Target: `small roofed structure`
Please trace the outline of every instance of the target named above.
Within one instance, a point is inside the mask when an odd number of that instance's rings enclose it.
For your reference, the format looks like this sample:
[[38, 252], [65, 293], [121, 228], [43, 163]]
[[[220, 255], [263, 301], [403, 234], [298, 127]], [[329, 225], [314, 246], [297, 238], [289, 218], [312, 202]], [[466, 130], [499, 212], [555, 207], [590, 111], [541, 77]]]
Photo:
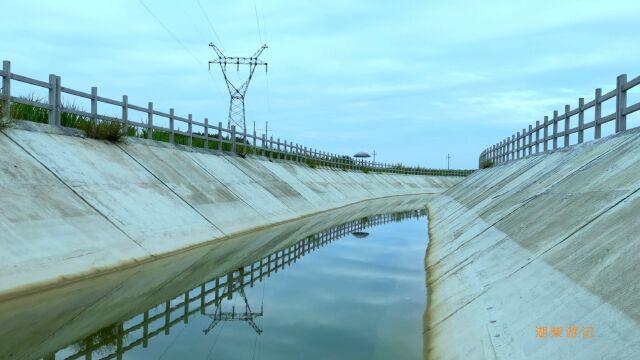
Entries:
[[371, 155], [365, 152], [359, 152], [355, 154], [354, 153], [353, 157], [358, 158], [367, 158], [371, 157]]
[[368, 232], [358, 231], [354, 231], [356, 232], [352, 232], [352, 235], [357, 238], [364, 238], [370, 235], [369, 234]]

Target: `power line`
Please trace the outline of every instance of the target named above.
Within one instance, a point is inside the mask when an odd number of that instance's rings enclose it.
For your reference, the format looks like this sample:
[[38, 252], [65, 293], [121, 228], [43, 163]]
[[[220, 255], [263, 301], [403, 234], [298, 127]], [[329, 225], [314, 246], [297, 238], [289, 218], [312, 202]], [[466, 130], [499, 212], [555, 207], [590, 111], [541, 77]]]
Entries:
[[196, 0], [202, 12], [208, 23], [213, 34], [220, 45], [223, 49], [224, 50], [226, 51], [226, 49], [222, 43], [217, 33], [214, 28], [212, 23], [201, 3], [200, 0]]
[[260, 44], [263, 44], [262, 35], [258, 14], [257, 7], [255, 0], [253, 1], [254, 5], [255, 16], [256, 20], [258, 33], [259, 34]]
[[179, 43], [184, 50], [191, 55], [198, 65], [202, 65], [207, 71], [207, 67], [204, 64], [204, 62], [201, 62], [184, 44], [177, 36], [172, 33], [169, 29], [151, 10], [142, 0], [138, 0], [138, 1], [147, 11], [171, 36], [175, 41]]
[[261, 11], [262, 25], [262, 29], [264, 33], [264, 40], [265, 42], [269, 42], [268, 39], [268, 35], [266, 23], [264, 15], [264, 7], [261, 7]]

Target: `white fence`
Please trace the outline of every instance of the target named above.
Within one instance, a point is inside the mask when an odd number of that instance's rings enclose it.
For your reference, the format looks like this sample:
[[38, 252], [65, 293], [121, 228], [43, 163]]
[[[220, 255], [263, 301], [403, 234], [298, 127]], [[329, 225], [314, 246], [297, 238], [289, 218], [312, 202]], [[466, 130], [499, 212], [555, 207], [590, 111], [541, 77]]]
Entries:
[[[628, 91], [640, 84], [640, 76], [627, 82], [627, 74], [617, 76], [617, 85], [615, 89], [603, 94], [600, 88], [596, 89], [594, 99], [586, 103], [583, 97], [578, 100], [578, 107], [571, 109], [571, 105], [566, 105], [563, 114], [555, 110], [551, 119], [545, 115], [543, 122], [537, 121], [535, 126], [530, 125], [525, 129], [486, 149], [480, 154], [480, 163], [489, 160], [495, 163], [502, 163], [510, 160], [517, 159], [540, 152], [542, 147], [543, 152], [553, 151], [559, 148], [558, 140], [562, 139], [564, 148], [570, 145], [570, 135], [577, 133], [577, 144], [583, 143], [585, 139], [584, 133], [586, 129], [594, 128], [594, 140], [602, 137], [602, 125], [615, 120], [615, 134], [627, 130], [627, 116], [640, 110], [640, 102], [632, 104], [627, 103]], [[604, 102], [611, 99], [615, 99], [615, 111], [602, 117], [602, 106]], [[585, 112], [591, 108], [595, 109], [593, 120], [585, 123]], [[571, 123], [577, 116], [577, 123], [573, 128]], [[563, 121], [563, 130], [559, 132], [559, 125]]]
[[[141, 129], [148, 139], [153, 139], [156, 132], [168, 133], [168, 141], [175, 144], [177, 137], [186, 138], [186, 145], [195, 146], [194, 139], [202, 140], [197, 142], [198, 147], [220, 151], [229, 151], [233, 153], [260, 155], [303, 162], [315, 166], [322, 166], [347, 170], [355, 170], [392, 173], [449, 176], [467, 176], [473, 170], [454, 170], [415, 168], [357, 159], [317, 150], [286, 140], [274, 139], [263, 134], [258, 136], [255, 131], [251, 134], [237, 132], [235, 125], [225, 129], [220, 122], [213, 126], [206, 117], [203, 121], [196, 121], [190, 113], [186, 117], [176, 115], [173, 108], [167, 113], [155, 109], [152, 101], [145, 106], [130, 104], [127, 95], [118, 100], [110, 99], [98, 95], [97, 87], [92, 87], [89, 93], [62, 86], [61, 77], [51, 74], [47, 82], [12, 73], [10, 61], [4, 61], [2, 71], [2, 106], [4, 115], [10, 117], [12, 104], [22, 104], [44, 109], [48, 112], [48, 124], [58, 126], [63, 126], [61, 119], [64, 113], [72, 114], [96, 121], [120, 122], [125, 126]], [[12, 81], [18, 82], [46, 89], [48, 93], [48, 103], [11, 94]], [[62, 101], [62, 94], [90, 100], [90, 113], [71, 106], [65, 106]], [[104, 104], [121, 108], [121, 116], [108, 116], [98, 110]], [[130, 110], [146, 113], [146, 121], [133, 121], [128, 114]], [[203, 130], [194, 132], [194, 127]], [[168, 127], [162, 126], [164, 122]]]

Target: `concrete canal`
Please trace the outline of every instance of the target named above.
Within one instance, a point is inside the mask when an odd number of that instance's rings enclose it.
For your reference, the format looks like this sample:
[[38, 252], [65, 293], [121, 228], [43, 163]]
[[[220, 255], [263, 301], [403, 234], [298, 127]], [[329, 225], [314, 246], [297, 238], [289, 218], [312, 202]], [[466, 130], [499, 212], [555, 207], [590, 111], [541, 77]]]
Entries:
[[424, 258], [427, 243], [426, 196], [405, 196], [365, 202], [287, 223], [122, 270], [63, 285], [0, 303], [0, 357], [14, 359], [44, 358], [49, 359], [103, 358], [134, 359], [356, 359], [410, 359], [423, 357], [422, 316], [426, 308]]

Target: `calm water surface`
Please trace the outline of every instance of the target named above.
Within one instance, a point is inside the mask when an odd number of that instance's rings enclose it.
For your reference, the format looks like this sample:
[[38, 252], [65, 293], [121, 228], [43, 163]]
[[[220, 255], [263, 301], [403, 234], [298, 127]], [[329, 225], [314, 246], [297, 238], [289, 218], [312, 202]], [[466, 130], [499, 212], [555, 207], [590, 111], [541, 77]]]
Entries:
[[[79, 354], [85, 359], [87, 346], [93, 347], [92, 358], [156, 359], [420, 359], [422, 355], [422, 315], [425, 309], [426, 288], [423, 262], [427, 241], [427, 221], [422, 214], [411, 212], [402, 214], [409, 219], [375, 225], [373, 217], [359, 222], [360, 228], [335, 229], [324, 234], [327, 243], [321, 244], [323, 238], [307, 238], [305, 243], [294, 245], [288, 255], [282, 252], [279, 260], [273, 255], [263, 260], [263, 278], [259, 279], [259, 263], [245, 267], [242, 273], [238, 271], [205, 284], [205, 297], [200, 296], [203, 287], [199, 286], [169, 301], [169, 313], [164, 302], [122, 323], [116, 324], [58, 351], [54, 358], [60, 359]], [[226, 296], [227, 280], [233, 287], [231, 300]], [[189, 299], [188, 315], [185, 323], [184, 298]], [[379, 221], [399, 220], [397, 215]], [[254, 284], [250, 287], [251, 273], [254, 273]], [[216, 284], [220, 295], [215, 298]], [[204, 302], [204, 315], [200, 305]], [[167, 313], [170, 321], [167, 327]], [[250, 309], [245, 304], [245, 296]]]

